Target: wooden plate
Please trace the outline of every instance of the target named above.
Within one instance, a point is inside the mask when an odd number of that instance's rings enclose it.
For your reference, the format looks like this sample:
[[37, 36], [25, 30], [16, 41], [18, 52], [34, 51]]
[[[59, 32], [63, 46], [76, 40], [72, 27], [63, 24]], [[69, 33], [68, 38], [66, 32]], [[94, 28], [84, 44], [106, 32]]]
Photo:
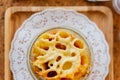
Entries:
[[[41, 11], [47, 8], [55, 8], [53, 7], [12, 7], [8, 9], [7, 10], [5, 16], [5, 80], [13, 80], [12, 74], [10, 70], [9, 59], [9, 52], [12, 38], [13, 38], [15, 32], [20, 26], [23, 22], [23, 21], [29, 17], [34, 13], [40, 11]], [[81, 13], [85, 14], [88, 18], [96, 23], [103, 32], [105, 34], [106, 40], [107, 40], [110, 47], [110, 53], [111, 59], [109, 75], [107, 76], [106, 80], [114, 80], [113, 73], [113, 23], [112, 14], [111, 10], [106, 7], [101, 6], [101, 7], [96, 6], [88, 7], [84, 6], [86, 7], [63, 7], [66, 8], [72, 9], [76, 10]]]

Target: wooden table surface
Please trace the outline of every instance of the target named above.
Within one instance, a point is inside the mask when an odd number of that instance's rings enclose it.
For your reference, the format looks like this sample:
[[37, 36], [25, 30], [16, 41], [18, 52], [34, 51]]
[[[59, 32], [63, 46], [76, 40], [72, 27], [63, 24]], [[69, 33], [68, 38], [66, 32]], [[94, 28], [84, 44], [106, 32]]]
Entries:
[[113, 30], [114, 36], [114, 53], [113, 51], [114, 59], [114, 80], [120, 80], [120, 57], [119, 59], [120, 55], [120, 15], [119, 15], [115, 12], [113, 8], [111, 0], [110, 2], [94, 2], [96, 3], [87, 2], [87, 0], [2, 0], [2, 1], [0, 0], [0, 80], [4, 80], [4, 14], [6, 9], [11, 6], [105, 6], [109, 7], [112, 11], [113, 12], [114, 26], [113, 25], [114, 31]]

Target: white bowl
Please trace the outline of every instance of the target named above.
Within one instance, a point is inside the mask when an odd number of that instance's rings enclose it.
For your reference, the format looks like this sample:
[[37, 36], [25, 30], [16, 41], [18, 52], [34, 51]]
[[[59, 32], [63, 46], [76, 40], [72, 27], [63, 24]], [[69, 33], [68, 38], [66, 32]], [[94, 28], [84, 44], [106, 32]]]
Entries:
[[[84, 40], [88, 47], [90, 51], [90, 61], [91, 59], [90, 64], [91, 64], [89, 68], [90, 68], [90, 72], [91, 72], [94, 61], [94, 56], [93, 51], [88, 41], [86, 41], [85, 36], [77, 30], [75, 28], [73, 31], [72, 27], [70, 30], [70, 27], [64, 26], [58, 26], [60, 27], [56, 26], [52, 26], [54, 27], [50, 27], [43, 29], [37, 36], [36, 35], [34, 39], [33, 37], [33, 40], [30, 45], [29, 48], [27, 55], [27, 62], [28, 68], [32, 76], [35, 80], [40, 80], [38, 79], [44, 80], [44, 79], [42, 76], [41, 78], [36, 75], [35, 74], [32, 70], [31, 64], [30, 61], [31, 61], [30, 58], [31, 50], [33, 46], [33, 45], [40, 35], [45, 32], [53, 29], [64, 29], [69, 30], [76, 33], [78, 35]], [[89, 74], [86, 74], [85, 76], [80, 79], [86, 80]]]

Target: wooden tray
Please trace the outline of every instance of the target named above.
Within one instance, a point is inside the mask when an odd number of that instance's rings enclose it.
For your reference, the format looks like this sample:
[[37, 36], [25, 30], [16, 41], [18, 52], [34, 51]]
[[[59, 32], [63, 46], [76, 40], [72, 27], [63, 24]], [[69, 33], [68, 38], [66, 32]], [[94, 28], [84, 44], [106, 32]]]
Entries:
[[[23, 22], [23, 21], [29, 17], [34, 13], [40, 11], [41, 11], [47, 8], [57, 8], [55, 7], [12, 7], [8, 9], [7, 10], [5, 14], [5, 42], [4, 40], [5, 48], [5, 71], [4, 69], [5, 73], [5, 80], [13, 80], [13, 78], [12, 74], [10, 70], [9, 59], [9, 53], [11, 42], [12, 38], [13, 39], [15, 31], [18, 29]], [[74, 7], [64, 7], [64, 8], [77, 10], [79, 12], [84, 14], [89, 17], [89, 19], [95, 22], [104, 33], [107, 41], [108, 41], [108, 43], [110, 47], [110, 51], [111, 61], [110, 65], [109, 74], [106, 79], [107, 80], [114, 80], [113, 69], [113, 23], [112, 14], [111, 10], [106, 7], [102, 6], [94, 6], [90, 7], [92, 6], [86, 7], [88, 6], [81, 7], [77, 7], [78, 6]]]

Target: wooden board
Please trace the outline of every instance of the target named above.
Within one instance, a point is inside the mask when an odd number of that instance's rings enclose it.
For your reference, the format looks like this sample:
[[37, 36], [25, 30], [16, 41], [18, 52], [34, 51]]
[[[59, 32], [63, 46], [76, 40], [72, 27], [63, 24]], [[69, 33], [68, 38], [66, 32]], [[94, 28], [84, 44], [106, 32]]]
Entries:
[[[5, 48], [5, 75], [4, 79], [7, 80], [13, 80], [13, 76], [10, 70], [9, 59], [9, 53], [11, 42], [12, 38], [13, 39], [15, 31], [18, 29], [25, 19], [29, 18], [32, 14], [36, 12], [41, 11], [47, 8], [57, 8], [55, 7], [10, 7], [12, 8], [8, 8], [5, 14], [5, 42], [4, 40]], [[109, 45], [110, 49], [111, 62], [110, 65], [109, 69], [109, 73], [106, 79], [107, 80], [114, 80], [113, 67], [113, 24], [112, 13], [110, 9], [106, 7], [102, 6], [87, 6], [79, 7], [75, 6], [77, 7], [64, 7], [64, 8], [77, 10], [79, 12], [84, 14], [88, 17], [89, 17], [90, 20], [94, 21], [103, 32], [105, 35], [105, 37]]]

